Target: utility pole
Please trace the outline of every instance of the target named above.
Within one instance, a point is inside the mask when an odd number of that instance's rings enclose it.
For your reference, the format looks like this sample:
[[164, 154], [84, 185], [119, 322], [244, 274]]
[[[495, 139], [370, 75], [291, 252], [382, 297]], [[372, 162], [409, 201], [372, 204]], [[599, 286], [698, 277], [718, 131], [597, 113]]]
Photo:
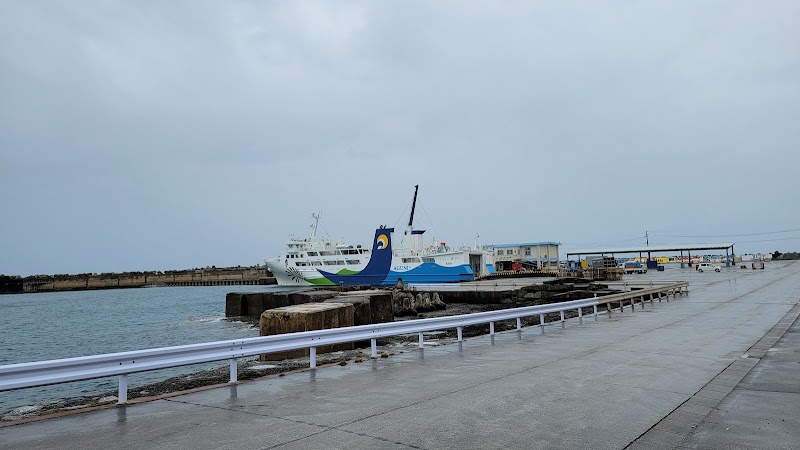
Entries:
[[[646, 246], [649, 247], [649, 234], [647, 230], [646, 231]], [[648, 264], [651, 258], [651, 254], [648, 250], [648, 260], [647, 258]]]

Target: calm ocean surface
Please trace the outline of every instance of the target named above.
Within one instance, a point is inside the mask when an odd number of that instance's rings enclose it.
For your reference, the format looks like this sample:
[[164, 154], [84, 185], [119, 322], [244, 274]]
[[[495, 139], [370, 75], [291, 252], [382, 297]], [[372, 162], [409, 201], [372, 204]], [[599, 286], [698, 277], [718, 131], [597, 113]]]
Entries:
[[[258, 329], [246, 323], [225, 319], [225, 294], [236, 291], [259, 292], [285, 290], [275, 286], [219, 286], [215, 287], [163, 287], [76, 292], [0, 295], [0, 365], [142, 349], [258, 336]], [[109, 378], [0, 393], [0, 415], [17, 407], [72, 397], [97, 395], [110, 390], [116, 391], [117, 378]], [[133, 388], [181, 374], [194, 372], [208, 368], [226, 366], [227, 362], [223, 362], [129, 375], [129, 385]]]

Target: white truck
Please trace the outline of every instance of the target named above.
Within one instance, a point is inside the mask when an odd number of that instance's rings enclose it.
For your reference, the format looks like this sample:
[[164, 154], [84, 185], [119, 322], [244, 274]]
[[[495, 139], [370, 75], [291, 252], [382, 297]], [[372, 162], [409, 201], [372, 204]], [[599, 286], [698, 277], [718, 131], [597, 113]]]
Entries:
[[647, 267], [640, 262], [628, 261], [623, 264], [623, 272], [626, 274], [638, 273], [640, 274], [647, 273]]

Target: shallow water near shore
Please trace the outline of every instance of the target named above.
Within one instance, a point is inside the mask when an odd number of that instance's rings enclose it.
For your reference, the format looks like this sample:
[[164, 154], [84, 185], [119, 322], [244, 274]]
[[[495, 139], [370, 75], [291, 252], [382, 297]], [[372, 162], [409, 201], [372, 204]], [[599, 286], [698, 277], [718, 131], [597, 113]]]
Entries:
[[[251, 324], [225, 318], [225, 294], [236, 291], [257, 292], [287, 290], [276, 286], [216, 286], [212, 287], [168, 287], [5, 295], [0, 296], [0, 365], [136, 350], [258, 336], [258, 330]], [[117, 388], [117, 377], [5, 392], [0, 392], [0, 415], [19, 407], [57, 401], [64, 398], [97, 395]], [[133, 388], [185, 373], [226, 365], [226, 361], [130, 375], [129, 384]]]

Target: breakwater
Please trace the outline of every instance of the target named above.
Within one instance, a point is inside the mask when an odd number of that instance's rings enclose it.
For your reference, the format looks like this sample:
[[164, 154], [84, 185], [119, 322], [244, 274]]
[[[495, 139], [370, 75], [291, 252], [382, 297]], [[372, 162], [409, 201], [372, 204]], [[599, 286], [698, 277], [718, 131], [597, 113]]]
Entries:
[[275, 280], [271, 273], [264, 267], [248, 267], [214, 268], [163, 271], [136, 272], [60, 275], [36, 275], [22, 278], [20, 283], [13, 283], [14, 290], [7, 290], [2, 293], [23, 293], [133, 288], [157, 286], [220, 286], [243, 285], [268, 285], [275, 284]]

